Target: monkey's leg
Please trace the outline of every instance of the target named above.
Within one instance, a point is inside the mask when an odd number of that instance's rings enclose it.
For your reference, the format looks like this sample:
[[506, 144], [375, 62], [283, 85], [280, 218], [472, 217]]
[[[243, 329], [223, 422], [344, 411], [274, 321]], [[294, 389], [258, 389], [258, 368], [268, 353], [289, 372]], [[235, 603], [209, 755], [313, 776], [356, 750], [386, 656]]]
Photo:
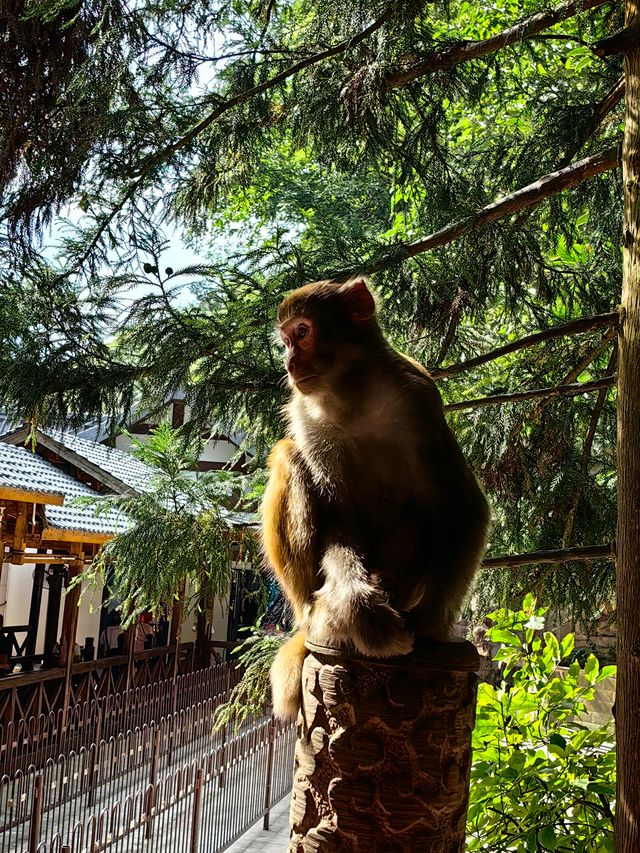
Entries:
[[328, 538], [321, 562], [321, 568], [326, 583], [316, 592], [309, 625], [309, 634], [315, 639], [324, 639], [331, 643], [351, 644], [363, 655], [374, 657], [388, 657], [409, 653], [413, 647], [413, 638], [402, 617], [389, 603], [383, 590], [369, 577], [357, 548], [333, 530], [333, 536]]

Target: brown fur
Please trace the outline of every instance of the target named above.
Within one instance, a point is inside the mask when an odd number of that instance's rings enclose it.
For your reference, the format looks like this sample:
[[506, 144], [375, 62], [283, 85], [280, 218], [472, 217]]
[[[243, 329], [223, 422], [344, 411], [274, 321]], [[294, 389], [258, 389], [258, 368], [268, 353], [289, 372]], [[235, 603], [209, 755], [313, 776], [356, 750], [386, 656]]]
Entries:
[[[284, 299], [278, 320], [288, 343], [292, 397], [287, 410], [290, 437], [276, 444], [270, 460], [270, 476], [263, 503], [265, 553], [292, 605], [298, 625], [318, 640], [341, 644], [367, 656], [385, 657], [410, 652], [415, 636], [445, 638], [468, 591], [485, 546], [488, 518], [487, 502], [446, 423], [438, 390], [423, 367], [392, 349], [383, 338], [375, 317], [375, 304], [363, 280], [340, 285], [324, 281], [301, 289]], [[291, 716], [297, 706], [305, 636], [301, 632], [281, 650], [271, 672], [275, 711], [279, 716]], [[296, 326], [300, 321], [309, 327], [305, 343], [295, 344]], [[296, 382], [300, 375], [311, 375], [312, 379]]]

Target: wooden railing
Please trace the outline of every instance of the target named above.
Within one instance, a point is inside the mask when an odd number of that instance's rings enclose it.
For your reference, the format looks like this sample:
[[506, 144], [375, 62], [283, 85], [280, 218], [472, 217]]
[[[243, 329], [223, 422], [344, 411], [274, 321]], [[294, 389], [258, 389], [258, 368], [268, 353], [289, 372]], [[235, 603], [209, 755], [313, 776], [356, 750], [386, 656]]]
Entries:
[[[184, 643], [177, 647], [173, 645], [150, 649], [137, 653], [72, 664], [69, 674], [63, 666], [24, 672], [0, 678], [0, 724], [6, 725], [71, 707], [79, 703], [98, 700], [115, 693], [124, 692], [189, 673], [197, 669], [193, 643]], [[210, 643], [210, 663], [220, 662], [220, 649], [226, 649], [227, 643]]]

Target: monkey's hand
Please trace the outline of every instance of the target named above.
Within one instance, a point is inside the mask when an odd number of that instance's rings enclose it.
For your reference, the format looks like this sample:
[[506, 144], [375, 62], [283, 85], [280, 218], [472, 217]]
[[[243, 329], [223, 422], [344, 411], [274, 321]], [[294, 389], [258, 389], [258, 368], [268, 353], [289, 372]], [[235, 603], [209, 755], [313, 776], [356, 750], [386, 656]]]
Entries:
[[331, 643], [352, 644], [360, 654], [371, 657], [390, 657], [409, 653], [413, 647], [413, 637], [399, 613], [390, 606], [382, 590], [370, 581], [355, 550], [349, 546], [333, 544], [326, 550], [322, 562], [325, 584], [316, 592], [309, 619], [309, 636], [315, 640], [324, 640]]

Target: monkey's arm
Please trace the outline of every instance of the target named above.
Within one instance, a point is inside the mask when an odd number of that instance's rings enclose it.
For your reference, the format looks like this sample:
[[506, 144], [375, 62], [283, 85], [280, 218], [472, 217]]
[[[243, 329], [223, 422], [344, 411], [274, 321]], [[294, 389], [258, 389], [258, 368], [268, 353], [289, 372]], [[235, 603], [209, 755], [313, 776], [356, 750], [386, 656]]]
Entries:
[[266, 557], [293, 609], [296, 621], [300, 628], [280, 649], [271, 667], [270, 676], [272, 691], [273, 713], [282, 720], [295, 718], [299, 704], [302, 667], [305, 655], [306, 624], [314, 591], [318, 586], [316, 527], [317, 508], [312, 497], [307, 469], [291, 439], [285, 439], [275, 445], [269, 459], [270, 474], [262, 503], [263, 531], [263, 544]]
[[265, 554], [294, 611], [296, 621], [301, 626], [305, 621], [314, 590], [318, 588], [316, 525], [317, 509], [310, 490], [309, 473], [292, 439], [283, 439], [276, 444], [271, 453], [269, 461], [270, 474], [262, 502], [263, 540]]
[[334, 524], [328, 526], [323, 534], [321, 566], [324, 584], [315, 594], [315, 600], [309, 625], [309, 633], [317, 640], [325, 639], [330, 643], [351, 643], [364, 656], [387, 657], [409, 653], [413, 647], [413, 638], [400, 614], [389, 604], [387, 595], [367, 570], [362, 549], [355, 540], [356, 531], [347, 524]]

